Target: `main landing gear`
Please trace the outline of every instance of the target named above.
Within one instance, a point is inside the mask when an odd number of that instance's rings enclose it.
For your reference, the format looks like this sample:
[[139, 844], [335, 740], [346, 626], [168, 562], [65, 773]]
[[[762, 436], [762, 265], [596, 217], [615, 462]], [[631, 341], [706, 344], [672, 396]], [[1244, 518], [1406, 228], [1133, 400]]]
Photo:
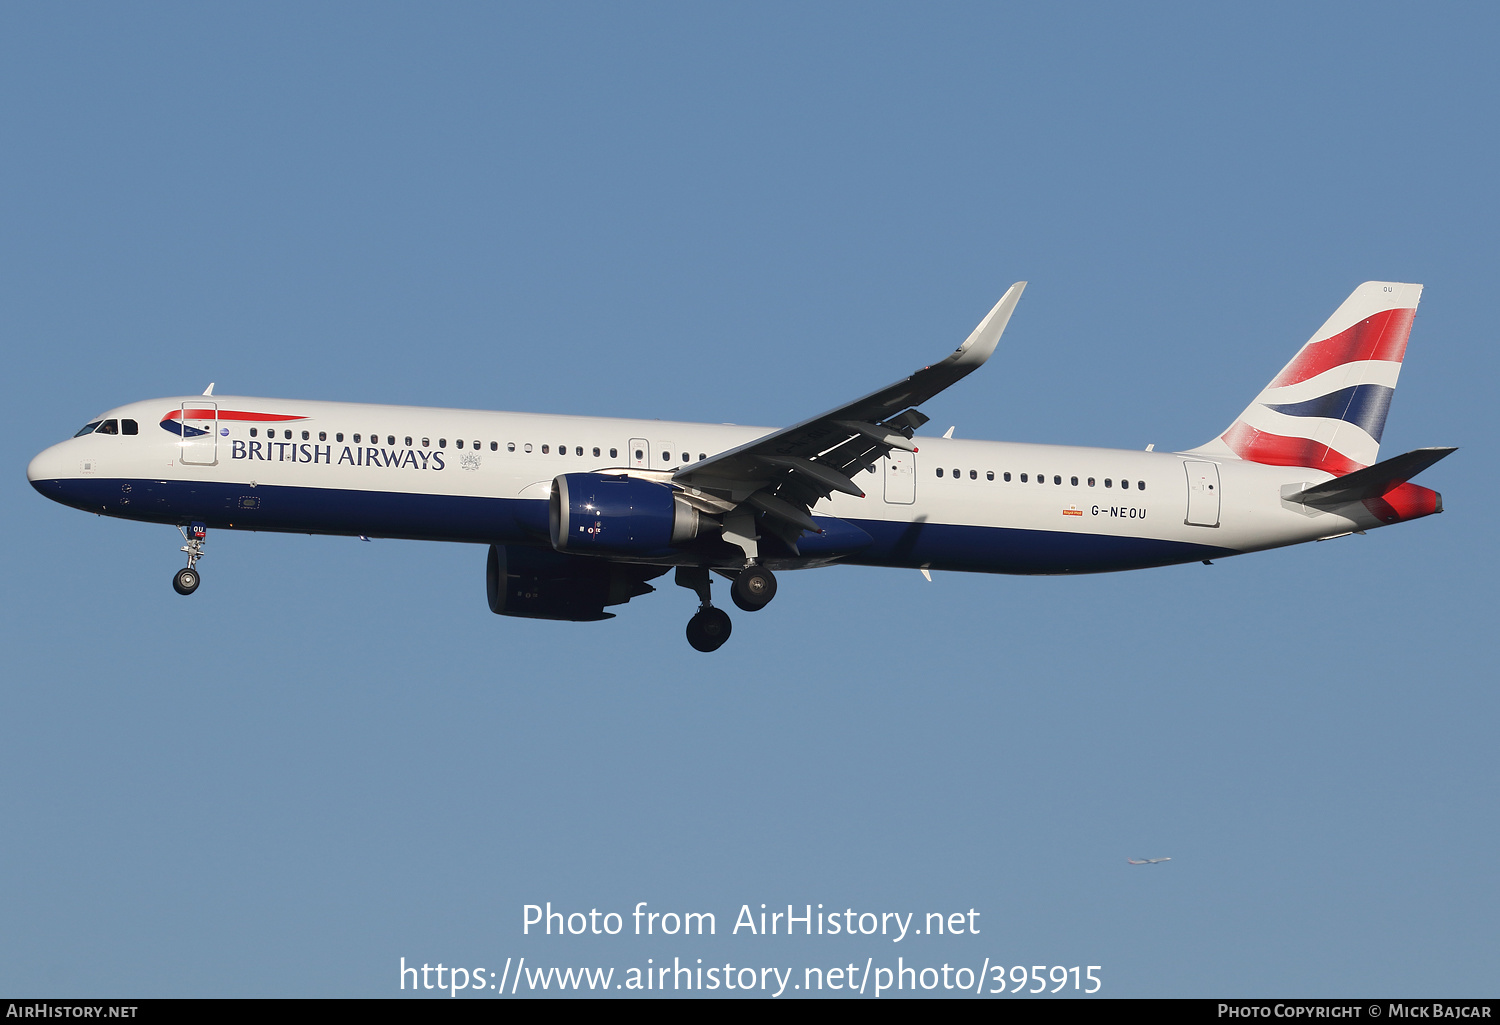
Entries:
[[188, 565], [175, 574], [173, 580], [173, 588], [180, 595], [191, 595], [200, 584], [200, 576], [196, 568], [197, 561], [203, 557], [206, 535], [206, 526], [201, 523], [194, 523], [186, 528], [179, 526], [179, 530], [187, 544], [180, 550], [188, 554]]
[[[686, 629], [687, 638], [691, 646], [698, 651], [709, 652], [716, 650], [726, 642], [731, 634], [732, 624], [728, 614], [711, 604], [709, 570], [703, 567], [678, 567], [675, 580], [678, 585], [695, 591], [700, 599], [699, 611], [690, 619]], [[731, 587], [731, 597], [738, 607], [746, 611], [757, 611], [769, 603], [776, 593], [776, 583], [774, 575], [762, 566], [752, 565], [741, 571]]]
[[731, 589], [732, 600], [742, 610], [749, 612], [758, 611], [766, 606], [774, 598], [777, 588], [777, 582], [772, 572], [760, 565], [751, 565], [740, 572], [733, 582]]
[[716, 650], [728, 640], [732, 630], [732, 623], [729, 616], [722, 609], [709, 605], [703, 607], [690, 619], [686, 629], [687, 638], [691, 646], [698, 651], [709, 652]]
[[709, 571], [703, 567], [680, 567], [676, 570], [675, 581], [678, 585], [695, 591], [700, 600], [699, 610], [690, 620], [685, 631], [689, 644], [698, 651], [711, 652], [722, 646], [729, 637], [732, 629], [732, 622], [726, 613], [711, 604]]

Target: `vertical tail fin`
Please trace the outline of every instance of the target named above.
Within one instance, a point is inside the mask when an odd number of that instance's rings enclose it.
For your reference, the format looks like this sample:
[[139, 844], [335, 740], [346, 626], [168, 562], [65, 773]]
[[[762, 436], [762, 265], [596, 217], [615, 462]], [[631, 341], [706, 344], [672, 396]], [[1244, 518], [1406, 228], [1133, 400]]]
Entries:
[[1220, 437], [1195, 451], [1201, 454], [1236, 457], [1252, 462], [1314, 468], [1340, 476], [1376, 463], [1387, 411], [1396, 385], [1422, 286], [1395, 282], [1367, 282], [1359, 286]]

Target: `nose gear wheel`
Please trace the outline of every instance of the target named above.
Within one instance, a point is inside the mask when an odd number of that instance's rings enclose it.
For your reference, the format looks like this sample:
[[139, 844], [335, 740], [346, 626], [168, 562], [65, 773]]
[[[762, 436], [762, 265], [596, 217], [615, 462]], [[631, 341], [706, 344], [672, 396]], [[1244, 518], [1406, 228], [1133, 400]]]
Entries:
[[186, 543], [180, 550], [188, 555], [188, 564], [174, 575], [172, 586], [177, 593], [185, 596], [194, 593], [202, 579], [196, 568], [196, 563], [203, 557], [206, 537], [206, 526], [201, 523], [193, 523], [186, 527], [180, 526], [178, 528]]

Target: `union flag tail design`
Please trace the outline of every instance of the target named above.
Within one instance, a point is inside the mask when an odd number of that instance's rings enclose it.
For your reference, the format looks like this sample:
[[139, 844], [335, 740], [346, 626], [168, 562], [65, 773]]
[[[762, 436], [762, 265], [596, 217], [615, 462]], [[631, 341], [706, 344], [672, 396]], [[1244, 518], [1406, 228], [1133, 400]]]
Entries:
[[1313, 468], [1341, 476], [1376, 463], [1388, 408], [1397, 382], [1422, 285], [1390, 282], [1367, 282], [1359, 286], [1221, 436], [1196, 451], [1206, 454], [1232, 455], [1251, 462]]

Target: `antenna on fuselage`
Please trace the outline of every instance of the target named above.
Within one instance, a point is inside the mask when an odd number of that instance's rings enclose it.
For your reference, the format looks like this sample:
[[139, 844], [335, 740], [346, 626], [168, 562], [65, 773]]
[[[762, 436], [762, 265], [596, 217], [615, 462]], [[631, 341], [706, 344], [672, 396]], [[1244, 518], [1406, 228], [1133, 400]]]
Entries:
[[207, 396], [211, 396], [213, 392], [214, 382], [211, 382], [204, 391], [201, 395]]

